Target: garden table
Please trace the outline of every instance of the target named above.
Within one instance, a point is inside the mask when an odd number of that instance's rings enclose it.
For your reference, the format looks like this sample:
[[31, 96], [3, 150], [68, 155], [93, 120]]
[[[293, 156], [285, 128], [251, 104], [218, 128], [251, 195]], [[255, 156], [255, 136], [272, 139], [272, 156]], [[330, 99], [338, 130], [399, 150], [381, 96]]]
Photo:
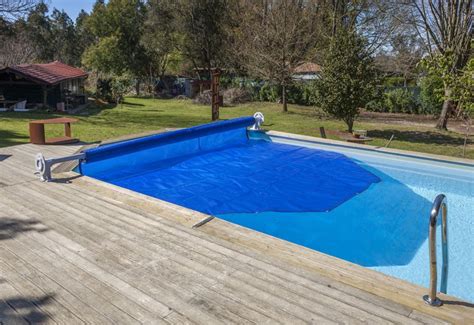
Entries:
[[[79, 121], [73, 118], [61, 117], [62, 118], [57, 118], [41, 120], [34, 120], [29, 123], [30, 138], [30, 142], [34, 144], [65, 144], [74, 143], [80, 140], [76, 138], [72, 138], [71, 133], [71, 124]], [[65, 132], [65, 136], [53, 138], [45, 139], [45, 124], [64, 124]]]

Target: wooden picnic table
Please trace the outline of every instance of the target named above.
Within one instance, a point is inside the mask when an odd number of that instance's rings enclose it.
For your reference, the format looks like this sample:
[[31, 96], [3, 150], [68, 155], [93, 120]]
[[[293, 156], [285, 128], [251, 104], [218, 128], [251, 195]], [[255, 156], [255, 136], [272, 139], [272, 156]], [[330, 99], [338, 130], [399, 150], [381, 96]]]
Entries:
[[[30, 142], [34, 144], [46, 144], [50, 145], [57, 144], [65, 144], [74, 143], [80, 140], [76, 138], [72, 138], [71, 131], [71, 123], [78, 122], [78, 119], [71, 118], [65, 117], [60, 117], [62, 118], [57, 118], [31, 121], [29, 124], [30, 138]], [[65, 136], [46, 139], [45, 136], [45, 124], [64, 124], [65, 132]]]

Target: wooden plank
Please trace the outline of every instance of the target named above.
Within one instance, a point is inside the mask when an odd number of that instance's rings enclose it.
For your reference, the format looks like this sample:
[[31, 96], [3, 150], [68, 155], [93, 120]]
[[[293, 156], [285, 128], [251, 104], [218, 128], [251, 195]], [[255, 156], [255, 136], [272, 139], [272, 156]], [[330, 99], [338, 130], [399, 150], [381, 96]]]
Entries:
[[[36, 233], [31, 233], [28, 235], [33, 237], [37, 240], [41, 240], [43, 245], [47, 246], [50, 249], [61, 255], [61, 257], [66, 259], [73, 264], [78, 265], [78, 261], [86, 265], [86, 269], [89, 271], [99, 268], [96, 265], [86, 261], [70, 251], [67, 251], [68, 248], [74, 250], [77, 245], [69, 241], [65, 238], [60, 238], [51, 231], [50, 231], [39, 237]], [[133, 274], [123, 274], [119, 277], [130, 280], [135, 280], [135, 284], [133, 281], [130, 281], [139, 287], [140, 289], [149, 292], [155, 293], [155, 295], [161, 299], [177, 299], [170, 295], [165, 290], [160, 290], [158, 293], [153, 291], [153, 287], [149, 287], [154, 283], [138, 283], [141, 279], [133, 277]], [[193, 316], [197, 319], [201, 319], [202, 322], [214, 322], [218, 320], [210, 318], [210, 315], [204, 314], [202, 312], [199, 308], [194, 308], [190, 305], [179, 300], [175, 300], [175, 305], [181, 304], [188, 308], [188, 312], [192, 311], [194, 312]], [[165, 307], [159, 316], [164, 316], [168, 314], [170, 310], [168, 307]], [[120, 281], [118, 277], [107, 274], [111, 277], [117, 278], [114, 282], [107, 284], [115, 284]], [[56, 241], [59, 241], [59, 244], [46, 237], [47, 236], [51, 237], [54, 235]], [[114, 265], [107, 265], [107, 268], [114, 270]], [[108, 281], [103, 278], [100, 279], [103, 281]], [[94, 258], [92, 255], [92, 261]], [[130, 292], [126, 293], [130, 295]]]
[[[248, 260], [238, 261], [239, 256], [234, 253], [232, 258], [226, 258], [223, 263], [231, 264], [235, 267], [233, 276], [239, 275], [239, 278], [243, 278], [245, 282], [252, 282], [253, 285], [260, 283], [260, 287], [271, 285], [276, 282], [280, 287], [284, 287], [288, 291], [284, 294], [286, 297], [291, 296], [295, 300], [320, 298], [320, 302], [312, 300], [307, 308], [316, 308], [324, 301], [326, 310], [329, 304], [333, 308], [337, 308], [343, 312], [347, 311], [351, 317], [357, 318], [358, 314], [362, 320], [370, 319], [371, 315], [355, 308], [350, 305], [342, 304], [337, 300], [325, 295], [321, 295], [313, 291], [307, 290], [306, 295], [301, 295], [301, 291], [307, 288], [300, 286], [300, 292], [292, 292], [296, 288], [294, 279], [290, 286], [286, 278], [279, 281], [277, 277], [272, 277], [270, 283], [265, 283], [258, 278], [255, 274], [261, 274], [262, 280], [268, 277], [268, 270], [264, 268], [260, 273], [255, 269], [255, 265], [249, 266]], [[109, 211], [113, 211], [113, 216], [107, 222], [112, 224], [122, 219], [119, 212], [114, 210], [109, 205], [105, 211], [99, 211], [104, 218]], [[209, 255], [209, 260], [203, 260], [202, 264], [212, 263], [226, 256], [222, 254], [213, 254], [210, 250], [206, 249]], [[133, 224], [129, 224], [123, 225], [130, 231], [131, 228], [138, 227], [141, 220], [141, 216], [135, 216], [132, 221]], [[200, 254], [203, 254], [203, 250], [206, 243], [194, 243], [190, 246], [185, 246], [185, 250], [193, 251], [195, 247], [199, 247], [201, 251]], [[156, 238], [164, 239], [167, 244], [177, 240], [165, 233], [160, 233]], [[242, 269], [242, 266], [247, 266], [247, 273], [237, 272], [237, 268]], [[83, 202], [83, 198], [77, 193], [70, 195]], [[193, 234], [186, 234], [187, 242], [192, 241]], [[146, 232], [140, 232], [138, 236], [142, 237], [147, 236]], [[381, 318], [371, 318], [379, 322], [384, 322]], [[410, 321], [408, 318], [399, 317], [406, 322]], [[143, 227], [145, 229], [150, 228], [149, 223]], [[88, 213], [92, 214], [93, 210], [87, 210]], [[272, 290], [279, 290], [274, 285]], [[154, 241], [154, 238], [148, 238], [149, 241]], [[319, 287], [328, 289], [324, 285]], [[55, 195], [60, 195], [60, 193], [55, 193]], [[185, 252], [180, 252], [180, 254], [185, 254]], [[252, 261], [253, 264], [258, 261]], [[357, 301], [354, 298], [352, 302]]]
[[52, 293], [43, 291], [27, 278], [21, 275], [22, 274], [2, 260], [0, 260], [0, 271], [18, 291], [21, 297], [36, 297], [32, 300], [41, 302], [39, 308], [56, 322], [62, 324], [82, 324], [85, 322], [82, 320], [69, 310], [57, 301]]
[[[158, 247], [153, 245], [153, 250], [150, 250], [141, 254], [144, 256], [153, 256], [159, 259], [162, 255], [166, 255], [169, 257], [173, 256], [174, 254], [168, 252], [167, 249], [160, 248], [159, 254], [157, 253]], [[92, 238], [104, 238], [106, 235], [106, 233], [98, 233], [92, 234]], [[126, 256], [126, 251], [119, 251], [115, 253], [122, 257], [121, 259], [123, 260], [123, 257]], [[132, 252], [136, 254], [140, 251], [140, 247], [135, 247]], [[200, 267], [200, 265], [194, 263], [193, 267]], [[208, 272], [212, 271], [211, 269], [207, 269], [202, 272]], [[275, 308], [270, 305], [266, 305], [266, 308]], [[128, 236], [126, 232], [125, 232], [120, 235], [124, 236]], [[146, 243], [141, 243], [140, 246], [146, 246]], [[155, 283], [160, 281], [158, 279], [154, 279]], [[185, 266], [183, 265], [178, 266], [182, 269]], [[75, 226], [76, 232], [79, 227]], [[99, 226], [96, 231], [102, 228]], [[87, 232], [82, 235], [87, 236]], [[280, 318], [285, 316], [279, 315]], [[71, 219], [71, 223], [75, 221]], [[93, 219], [89, 220], [93, 222]], [[97, 258], [92, 256], [91, 258]], [[186, 263], [185, 259], [183, 263]], [[251, 299], [251, 296], [247, 297]], [[106, 226], [105, 224], [101, 226]], [[116, 237], [117, 239], [121, 237]], [[102, 243], [105, 244], [105, 242]]]
[[[267, 256], [275, 256], [280, 259], [284, 257], [285, 264], [297, 266], [295, 268], [306, 270], [313, 273], [317, 272], [361, 289], [381, 295], [385, 299], [394, 299], [398, 302], [409, 305], [429, 313], [433, 311], [416, 297], [423, 295], [423, 290], [419, 287], [377, 272], [358, 267], [353, 264], [343, 261], [312, 251], [308, 254], [308, 249], [263, 235], [222, 221], [216, 220], [201, 228], [199, 230], [233, 243], [238, 244], [259, 252], [271, 250], [275, 252]], [[467, 308], [460, 306], [451, 306], [447, 308], [443, 308], [435, 311], [439, 316], [454, 321], [460, 321], [464, 319], [473, 319], [472, 312]], [[80, 182], [95, 183], [89, 179]], [[263, 242], [273, 242], [277, 245], [270, 244]], [[313, 267], [316, 260], [318, 267]], [[108, 190], [114, 186], [107, 185]], [[453, 300], [452, 296], [445, 299]], [[307, 255], [311, 257], [308, 263]], [[374, 278], [377, 284], [373, 286]], [[181, 220], [175, 218], [177, 222]], [[226, 231], [231, 227], [231, 231]]]
[[[19, 298], [19, 294], [7, 281], [3, 280], [0, 283], [0, 324], [27, 324], [32, 320], [40, 322], [44, 322], [41, 312], [36, 311], [36, 307], [29, 302], [29, 300], [23, 300]], [[28, 318], [28, 315], [24, 315], [21, 310], [27, 308], [32, 312], [35, 317], [34, 319]]]
[[[138, 221], [143, 221], [141, 220], [142, 218], [145, 223], [146, 221], [146, 226], [144, 227], [148, 227], [153, 224], [152, 220], [143, 219], [141, 216], [139, 216], [133, 219], [133, 225], [127, 225], [128, 228], [128, 226], [133, 227], [134, 225], [138, 227]], [[221, 249], [222, 253], [222, 255], [225, 254], [230, 254], [232, 255], [232, 259], [230, 259], [231, 262], [239, 259], [239, 256], [236, 256], [232, 250], [226, 249], [228, 250], [223, 250]], [[187, 242], [192, 242], [194, 237], [196, 233], [197, 234], [199, 234], [194, 231], [190, 230], [187, 231], [191, 232], [187, 234]], [[203, 247], [201, 246], [206, 243], [204, 243], [198, 244], [200, 243], [193, 243], [191, 247], [188, 248], [192, 250], [192, 246], [196, 246]], [[240, 265], [245, 265], [248, 261], [248, 257], [246, 261], [241, 259], [238, 263]], [[120, 211], [115, 210], [114, 219], [120, 219], [118, 214], [116, 214]], [[410, 313], [410, 310], [406, 309], [401, 311], [407, 315]], [[327, 290], [326, 283], [325, 284], [320, 286], [320, 287]], [[214, 248], [218, 249], [222, 248], [223, 247], [217, 246], [219, 245], [214, 245]], [[112, 211], [113, 207], [111, 206], [107, 206], [107, 209]], [[268, 267], [268, 265], [263, 265], [263, 263], [260, 264], [262, 264], [264, 269]], [[79, 197], [79, 196], [76, 192], [74, 195], [75, 197]], [[171, 239], [167, 237], [166, 240], [170, 242]], [[213, 259], [217, 258], [214, 254], [212, 257]], [[257, 261], [252, 262], [255, 263], [259, 263], [258, 259]], [[159, 236], [164, 238], [165, 235], [161, 235]], [[282, 281], [282, 285], [287, 282]], [[308, 286], [308, 282], [306, 282], [305, 285]], [[358, 291], [357, 293], [358, 297], [360, 294]], [[387, 302], [383, 301], [383, 305]], [[268, 270], [265, 270], [266, 275]], [[115, 220], [111, 220], [112, 223]], [[275, 278], [271, 279], [275, 281]], [[294, 278], [292, 282], [293, 284], [294, 282]], [[326, 295], [328, 290], [325, 293]], [[355, 299], [351, 300], [354, 301]], [[156, 222], [155, 225], [157, 225]], [[244, 264], [241, 263], [246, 263]], [[276, 269], [278, 268], [273, 268]]]
[[83, 302], [66, 289], [61, 286], [46, 275], [39, 271], [29, 264], [19, 258], [2, 244], [0, 252], [0, 258], [10, 266], [18, 270], [22, 270], [22, 275], [23, 275], [40, 287], [45, 291], [53, 293], [57, 301], [75, 314], [80, 316], [84, 321], [94, 323], [111, 323], [112, 321], [108, 318], [102, 315], [88, 305]]
[[[65, 263], [55, 263], [51, 260], [48, 260], [43, 252], [41, 255], [36, 254], [33, 250], [17, 239], [9, 242], [7, 249], [17, 256], [21, 256], [22, 261], [26, 261], [39, 272], [53, 280], [60, 286], [70, 292], [85, 304], [86, 304], [113, 323], [123, 323], [125, 324], [138, 323], [139, 321], [111, 303], [109, 300], [103, 298], [74, 278], [63, 265]], [[56, 256], [53, 258], [57, 261], [60, 260], [61, 256]], [[40, 245], [34, 243], [35, 248]]]

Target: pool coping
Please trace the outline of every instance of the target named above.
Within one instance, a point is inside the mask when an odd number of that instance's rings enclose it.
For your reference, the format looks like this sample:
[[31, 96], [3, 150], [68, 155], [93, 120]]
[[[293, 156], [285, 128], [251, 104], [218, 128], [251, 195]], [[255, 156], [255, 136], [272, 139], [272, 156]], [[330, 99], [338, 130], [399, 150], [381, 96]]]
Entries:
[[441, 162], [455, 164], [470, 167], [474, 167], [474, 160], [466, 158], [447, 156], [413, 151], [375, 146], [364, 144], [359, 144], [337, 140], [310, 136], [270, 130], [265, 133], [271, 137], [300, 141], [333, 146], [364, 151], [367, 151], [380, 154], [382, 153], [386, 154], [419, 159]]

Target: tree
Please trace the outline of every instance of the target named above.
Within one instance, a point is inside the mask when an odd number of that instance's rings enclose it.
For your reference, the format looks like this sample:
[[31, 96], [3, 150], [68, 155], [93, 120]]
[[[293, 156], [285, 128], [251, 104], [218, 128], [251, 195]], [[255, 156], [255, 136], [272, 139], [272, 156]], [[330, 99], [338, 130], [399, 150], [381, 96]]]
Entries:
[[141, 40], [141, 42], [147, 53], [149, 59], [148, 64], [148, 72], [151, 80], [158, 78], [162, 79], [170, 62], [178, 56], [178, 52], [179, 44], [182, 38], [177, 31], [177, 23], [175, 13], [175, 8], [173, 3], [165, 0], [150, 0], [147, 4], [147, 13], [144, 30]]
[[424, 54], [423, 47], [417, 35], [412, 33], [408, 28], [394, 34], [387, 43], [387, 49], [379, 52], [375, 58], [375, 62], [380, 69], [382, 71], [390, 75], [396, 75], [403, 78], [403, 86], [407, 88], [408, 81], [416, 78], [418, 74], [418, 64], [421, 60]]
[[370, 100], [375, 89], [376, 79], [376, 72], [373, 66], [373, 61], [367, 50], [366, 41], [354, 32], [346, 29], [340, 29], [332, 40], [324, 59], [323, 68], [320, 79], [316, 83], [316, 102], [323, 110], [346, 123], [349, 132], [352, 132], [354, 121], [359, 113], [359, 108], [364, 106]]
[[251, 75], [277, 83], [281, 88], [281, 94], [283, 111], [287, 113], [287, 88], [292, 84], [292, 77], [295, 68], [306, 61], [311, 61], [315, 54], [314, 50], [317, 39], [317, 19], [318, 9], [317, 2], [296, 0], [277, 0], [255, 1], [243, 1], [240, 11], [242, 20], [239, 31], [236, 51], [241, 59], [241, 63]]
[[76, 41], [77, 40], [76, 46], [77, 52], [79, 56], [79, 63], [85, 50], [94, 43], [95, 38], [89, 27], [87, 22], [89, 17], [89, 14], [83, 10], [81, 10], [76, 19], [75, 24]]
[[54, 49], [51, 59], [60, 61], [74, 66], [80, 64], [80, 59], [82, 52], [79, 51], [78, 41], [76, 33], [75, 25], [66, 12], [54, 9], [50, 19], [51, 43], [47, 45]]
[[17, 26], [13, 26], [8, 33], [4, 32], [0, 37], [0, 41], [3, 49], [0, 53], [0, 68], [3, 67], [15, 65], [28, 63], [36, 59], [37, 53], [35, 47], [32, 45], [28, 35], [25, 30], [21, 29]]
[[430, 55], [430, 59], [426, 61], [431, 68], [436, 70], [441, 74], [444, 84], [444, 98], [443, 107], [436, 127], [442, 129], [447, 129], [447, 124], [450, 113], [455, 105], [453, 94], [453, 82], [459, 77], [461, 72], [466, 65], [472, 53], [471, 42], [473, 35], [473, 0], [406, 0], [405, 5], [411, 10], [410, 23], [415, 26], [426, 44], [426, 48]]
[[140, 42], [142, 34], [146, 11], [143, 0], [111, 0], [106, 3], [102, 0], [98, 0], [94, 6], [91, 14], [87, 21], [88, 28], [95, 38], [94, 44], [87, 48], [83, 56], [83, 63], [87, 66], [99, 72], [103, 73], [114, 74], [119, 76], [128, 73], [137, 80], [136, 84], [137, 94], [139, 96], [140, 82], [141, 78], [146, 75], [147, 59], [145, 50]]
[[38, 2], [38, 0], [0, 0], [0, 18], [7, 20], [14, 20], [28, 13], [32, 9], [33, 9]]
[[[225, 60], [230, 40], [230, 35], [229, 30], [232, 24], [231, 9], [231, 5], [235, 2], [230, 0], [174, 0], [178, 31], [183, 37], [180, 47], [181, 52], [185, 58], [192, 62], [193, 68], [204, 68], [207, 75], [210, 75], [212, 68], [225, 66]], [[200, 78], [204, 77], [199, 74], [199, 70], [196, 70]]]
[[48, 14], [49, 10], [47, 5], [41, 1], [28, 15], [25, 24], [25, 28], [28, 34], [31, 44], [35, 47], [37, 54], [36, 60], [45, 62], [50, 61], [54, 58], [54, 53], [57, 49], [50, 45], [55, 41], [53, 41], [53, 36], [51, 28], [51, 21]]

